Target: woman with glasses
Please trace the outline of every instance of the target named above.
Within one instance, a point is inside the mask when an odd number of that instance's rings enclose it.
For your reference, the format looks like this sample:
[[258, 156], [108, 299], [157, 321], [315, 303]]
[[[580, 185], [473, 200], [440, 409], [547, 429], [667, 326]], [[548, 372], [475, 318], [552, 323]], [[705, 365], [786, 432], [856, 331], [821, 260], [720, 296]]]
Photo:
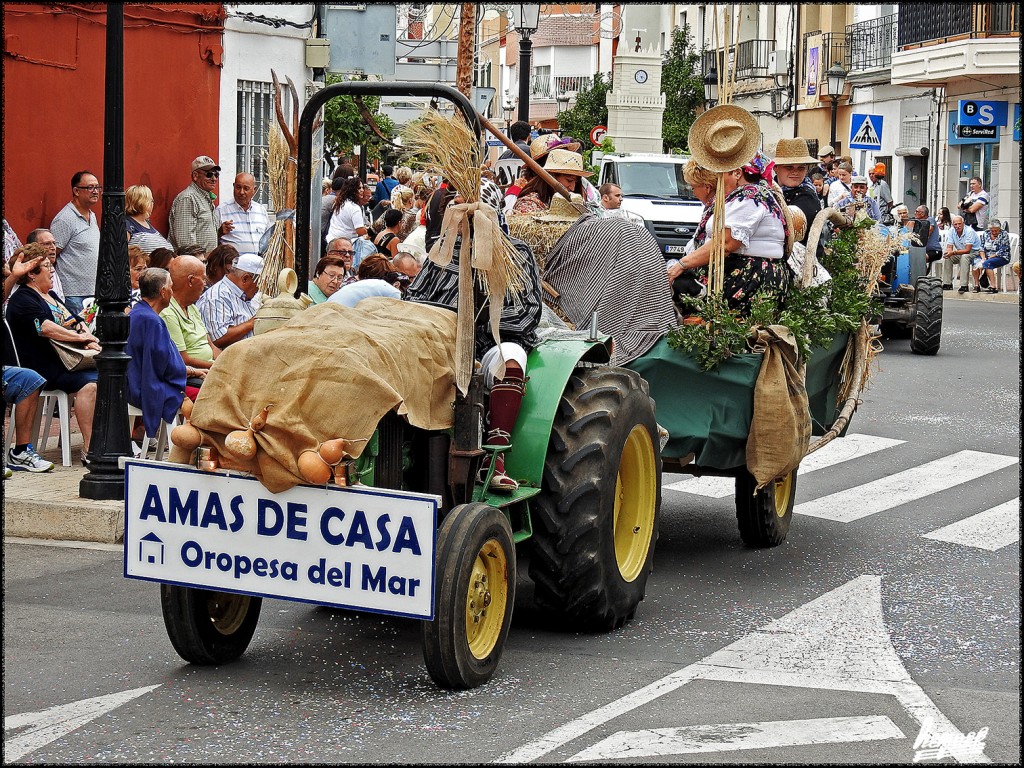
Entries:
[[[37, 371], [46, 381], [43, 389], [60, 390], [74, 396], [74, 410], [83, 439], [82, 461], [89, 449], [96, 398], [97, 370], [71, 372], [65, 368], [49, 340], [53, 339], [74, 342], [86, 342], [86, 348], [99, 349], [98, 339], [91, 333], [82, 318], [51, 292], [53, 267], [45, 257], [41, 263], [17, 280], [21, 289], [11, 295], [7, 306], [6, 317], [21, 366]], [[19, 248], [15, 255], [24, 252], [26, 261], [47, 255], [44, 248], [36, 243]]]
[[314, 270], [313, 278], [309, 281], [307, 293], [312, 299], [314, 304], [322, 303], [328, 300], [342, 285], [349, 273], [342, 258], [336, 255], [325, 255], [318, 262]]
[[160, 234], [150, 222], [150, 218], [154, 207], [154, 199], [151, 189], [144, 185], [134, 185], [125, 190], [125, 222], [128, 241], [130, 245], [135, 245], [148, 254], [159, 248], [171, 248], [170, 242]]

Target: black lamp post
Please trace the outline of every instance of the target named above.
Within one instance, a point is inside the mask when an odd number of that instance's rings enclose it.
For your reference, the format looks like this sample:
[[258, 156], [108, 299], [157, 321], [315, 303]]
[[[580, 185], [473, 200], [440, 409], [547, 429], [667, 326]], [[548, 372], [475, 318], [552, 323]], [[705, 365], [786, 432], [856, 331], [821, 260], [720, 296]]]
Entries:
[[512, 15], [513, 25], [520, 37], [519, 50], [519, 89], [518, 120], [529, 122], [529, 98], [530, 78], [532, 66], [532, 44], [531, 37], [536, 31], [539, 25], [540, 4], [519, 4], [512, 7]]
[[506, 124], [506, 132], [510, 129], [512, 115], [515, 108], [515, 106], [506, 94], [506, 99], [503, 104], [503, 108]]
[[705, 106], [708, 111], [718, 103], [718, 75], [716, 67], [712, 66], [703, 79]]
[[129, 267], [124, 219], [123, 160], [124, 133], [123, 60], [123, 4], [107, 3], [106, 28], [104, 154], [102, 220], [96, 282], [96, 297], [98, 304], [97, 335], [103, 350], [95, 358], [98, 374], [97, 397], [88, 456], [89, 470], [80, 482], [80, 497], [92, 499], [124, 499], [124, 472], [118, 465], [118, 457], [131, 455], [126, 409], [126, 374], [129, 356], [124, 353], [129, 331], [129, 319], [125, 312], [130, 296]]
[[839, 153], [837, 145], [836, 131], [837, 123], [837, 105], [838, 101], [843, 95], [847, 73], [837, 61], [826, 73], [827, 85], [827, 94], [831, 100], [831, 129], [830, 133], [831, 145], [836, 151], [837, 157]]
[[568, 109], [570, 98], [569, 94], [562, 90], [556, 97], [556, 101], [558, 106], [558, 125], [560, 130], [562, 128], [561, 117]]

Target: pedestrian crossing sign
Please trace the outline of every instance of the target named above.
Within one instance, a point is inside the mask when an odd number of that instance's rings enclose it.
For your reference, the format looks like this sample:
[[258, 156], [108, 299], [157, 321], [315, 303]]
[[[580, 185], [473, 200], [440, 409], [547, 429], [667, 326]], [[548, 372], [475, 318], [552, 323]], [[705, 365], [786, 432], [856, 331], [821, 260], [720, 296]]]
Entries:
[[849, 145], [849, 149], [874, 150], [880, 150], [883, 120], [882, 115], [864, 114], [853, 113], [851, 121], [851, 131]]

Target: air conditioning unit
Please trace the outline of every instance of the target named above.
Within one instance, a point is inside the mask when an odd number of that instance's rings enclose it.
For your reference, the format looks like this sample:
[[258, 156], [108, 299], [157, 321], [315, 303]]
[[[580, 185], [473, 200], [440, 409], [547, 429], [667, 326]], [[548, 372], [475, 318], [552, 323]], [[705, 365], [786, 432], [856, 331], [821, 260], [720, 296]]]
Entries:
[[788, 74], [789, 64], [789, 55], [787, 51], [780, 50], [770, 51], [768, 58], [768, 76], [783, 76]]

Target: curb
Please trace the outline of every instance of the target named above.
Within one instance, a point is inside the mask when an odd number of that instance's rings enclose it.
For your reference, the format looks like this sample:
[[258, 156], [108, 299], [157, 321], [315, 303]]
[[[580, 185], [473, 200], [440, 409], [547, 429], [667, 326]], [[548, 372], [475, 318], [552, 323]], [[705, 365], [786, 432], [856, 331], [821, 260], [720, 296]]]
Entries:
[[21, 499], [13, 499], [5, 493], [6, 497], [3, 508], [4, 537], [15, 537], [93, 542], [109, 544], [123, 543], [124, 530], [124, 511], [120, 502], [97, 502], [87, 501], [71, 506], [66, 503]]

